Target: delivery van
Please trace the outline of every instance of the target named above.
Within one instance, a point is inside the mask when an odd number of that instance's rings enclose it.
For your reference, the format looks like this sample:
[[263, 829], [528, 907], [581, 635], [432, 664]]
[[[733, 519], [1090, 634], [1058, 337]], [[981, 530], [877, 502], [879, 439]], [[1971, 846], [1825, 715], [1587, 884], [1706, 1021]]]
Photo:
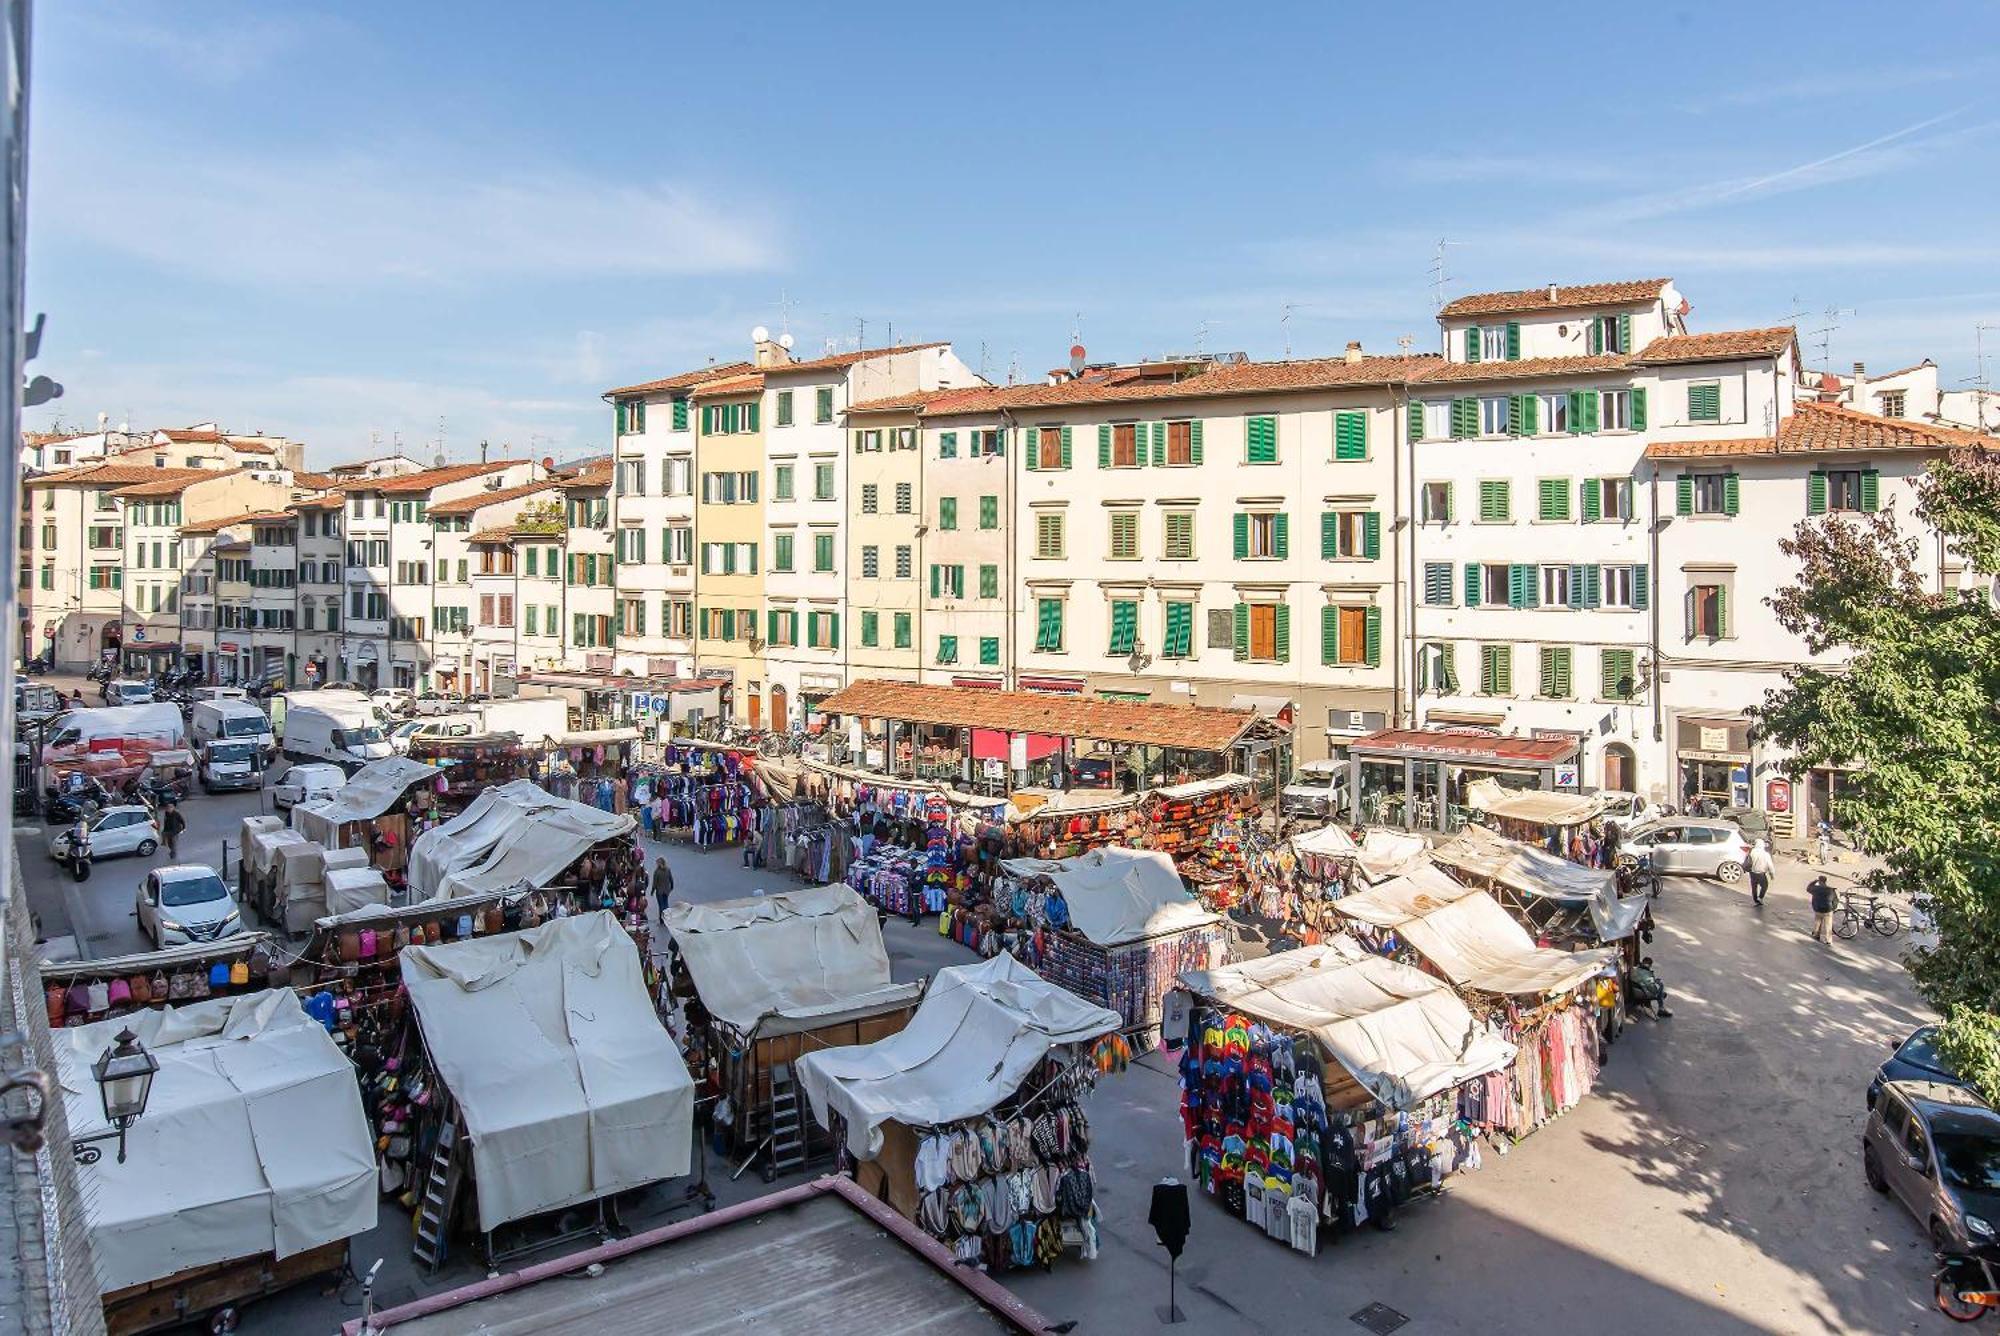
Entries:
[[265, 754], [254, 738], [246, 737], [234, 739], [223, 738], [210, 740], [201, 745], [199, 779], [204, 792], [257, 789], [262, 785]]
[[271, 722], [261, 709], [245, 700], [204, 700], [193, 703], [190, 718], [190, 731], [197, 747], [208, 742], [222, 740], [254, 742], [267, 757], [275, 752], [275, 738]]
[[123, 750], [122, 744], [155, 749], [186, 748], [188, 739], [185, 725], [178, 708], [168, 703], [72, 709], [56, 718], [45, 741], [44, 761], [80, 757], [93, 750]]
[[390, 755], [392, 750], [374, 709], [361, 697], [335, 692], [293, 692], [287, 695], [282, 739], [284, 754], [294, 762], [321, 761], [339, 765], [350, 773], [371, 761]]
[[517, 697], [476, 705], [475, 710], [479, 717], [481, 732], [490, 733], [510, 732], [516, 734], [524, 745], [533, 746], [553, 745], [570, 732], [567, 702], [559, 697], [521, 698]]

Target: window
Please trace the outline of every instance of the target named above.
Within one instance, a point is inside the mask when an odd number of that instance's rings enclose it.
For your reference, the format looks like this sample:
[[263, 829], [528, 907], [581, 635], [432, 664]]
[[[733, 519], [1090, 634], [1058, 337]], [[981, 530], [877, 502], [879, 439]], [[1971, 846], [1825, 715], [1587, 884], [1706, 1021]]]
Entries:
[[645, 542], [645, 531], [637, 527], [623, 529], [618, 532], [615, 548], [618, 560], [642, 564], [646, 561]]
[[1611, 700], [1632, 700], [1637, 693], [1636, 656], [1632, 649], [1606, 649], [1600, 652], [1600, 697]]
[[1864, 509], [1862, 501], [1862, 470], [1829, 470], [1824, 472], [1826, 501], [1823, 510], [1857, 512]]
[[1906, 392], [1901, 390], [1880, 392], [1881, 416], [1889, 418], [1905, 418]]
[[1511, 427], [1511, 400], [1507, 395], [1481, 397], [1478, 401], [1479, 421], [1479, 434], [1486, 436], [1509, 435]]
[[528, 636], [538, 636], [539, 605], [527, 604], [524, 610], [524, 634]]
[[1632, 393], [1625, 390], [1607, 390], [1601, 392], [1599, 398], [1600, 403], [1598, 425], [1599, 430], [1627, 430], [1635, 425], [1632, 419]]
[[1643, 591], [1646, 568], [1627, 565], [1608, 565], [1601, 567], [1601, 605], [1608, 608], [1621, 609], [1639, 609], [1645, 606]]
[[1537, 517], [1541, 522], [1568, 521], [1571, 517], [1569, 480], [1565, 478], [1543, 478], [1537, 482]]
[[1411, 426], [1420, 440], [1444, 440], [1454, 436], [1453, 405], [1449, 400], [1432, 400], [1414, 404], [1411, 408]]
[[1039, 652], [1061, 652], [1064, 647], [1064, 603], [1062, 599], [1045, 598], [1037, 600], [1037, 632], [1035, 648]]
[[[787, 533], [773, 534], [771, 570], [778, 573], [791, 573], [794, 568], [794, 552], [795, 540], [794, 535]], [[704, 573], [717, 573], [708, 568], [708, 563], [704, 561]], [[713, 546], [725, 546], [704, 544], [705, 548]]]
[[1631, 352], [1631, 315], [1627, 314], [1595, 316], [1589, 319], [1586, 331], [1588, 351], [1592, 354], [1617, 354]]
[[1118, 510], [1109, 515], [1109, 555], [1112, 560], [1137, 560], [1139, 556], [1139, 513], [1135, 510]]
[[1689, 638], [1721, 639], [1728, 634], [1727, 599], [1725, 588], [1718, 584], [1699, 584], [1690, 587], [1687, 597], [1687, 634]]
[[814, 499], [822, 501], [833, 500], [835, 496], [835, 468], [832, 462], [816, 462], [814, 466]]
[[[693, 604], [685, 600], [666, 600], [663, 609], [667, 632], [671, 636], [684, 638], [691, 636], [693, 628]], [[551, 606], [546, 609], [548, 627], [553, 635], [555, 624], [555, 608]]]
[[1422, 485], [1419, 497], [1420, 515], [1421, 521], [1443, 523], [1452, 520], [1452, 484], [1448, 482], [1430, 482]]
[[907, 580], [913, 577], [913, 548], [908, 545], [898, 545], [895, 551], [895, 578]]
[[1003, 454], [1003, 440], [1001, 432], [995, 429], [976, 429], [969, 432], [969, 457], [976, 458], [992, 457]]
[[901, 427], [890, 430], [890, 448], [896, 450], [915, 451], [917, 447], [917, 429], [913, 427]]
[[1423, 567], [1423, 601], [1426, 606], [1450, 606], [1452, 602], [1452, 564], [1448, 562], [1426, 562]]
[[795, 646], [797, 642], [797, 612], [773, 608], [767, 612], [767, 631], [766, 640], [769, 645], [779, 647]]
[[790, 390], [780, 390], [776, 396], [776, 425], [781, 427], [793, 425], [793, 402], [794, 392]]
[[794, 499], [795, 466], [790, 464], [779, 464], [774, 466], [773, 487], [772, 492], [774, 501], [790, 501]]
[[833, 387], [821, 387], [816, 390], [815, 401], [815, 422], [821, 424], [830, 423], [833, 419]]
[[1545, 606], [1560, 607], [1569, 605], [1571, 594], [1571, 568], [1567, 565], [1545, 565], [1540, 568], [1540, 601]]
[[1036, 514], [1036, 558], [1041, 559], [1061, 559], [1065, 553], [1064, 534], [1064, 514], [1059, 511], [1045, 511]]
[[1166, 423], [1165, 456], [1164, 463], [1170, 466], [1192, 466], [1201, 463], [1200, 444], [1200, 423], [1196, 421], [1175, 421]]
[[958, 663], [958, 637], [954, 635], [940, 635], [937, 644], [936, 662], [940, 665], [952, 665]]
[[861, 558], [863, 578], [870, 579], [879, 578], [879, 547], [874, 545], [867, 545], [862, 548]]
[[1373, 664], [1379, 660], [1380, 613], [1365, 606], [1325, 606], [1322, 615], [1322, 661], [1330, 665], [1346, 665]]
[[893, 619], [893, 647], [899, 649], [908, 649], [912, 647], [912, 615], [907, 612], [896, 612]]
[[832, 532], [814, 533], [814, 570], [818, 573], [831, 573], [834, 569], [834, 554], [835, 536]]
[[1034, 466], [1039, 470], [1054, 470], [1068, 468], [1068, 454], [1064, 447], [1065, 429], [1054, 427], [1037, 428]]
[[1190, 511], [1168, 511], [1164, 515], [1163, 557], [1168, 560], [1192, 560], [1195, 554], [1194, 539], [1194, 513]]
[[957, 432], [940, 432], [937, 437], [938, 445], [938, 458], [943, 459], [956, 459], [958, 452]]
[[[736, 569], [745, 573], [752, 574], [757, 573], [757, 543], [739, 543], [734, 545], [736, 554]], [[604, 571], [605, 579], [601, 581], [594, 579], [589, 583], [610, 583], [608, 561]]]
[[1138, 641], [1138, 619], [1139, 605], [1135, 600], [1111, 600], [1110, 607], [1110, 638], [1107, 652], [1112, 655], [1126, 656], [1135, 652]]
[[1571, 397], [1565, 393], [1540, 395], [1538, 400], [1540, 432], [1546, 434], [1566, 433], [1570, 431], [1570, 413]]
[[1235, 517], [1236, 559], [1282, 559], [1288, 556], [1287, 516], [1283, 513], [1262, 512], [1250, 513], [1239, 512]]
[[997, 599], [999, 595], [999, 567], [995, 564], [982, 564], [979, 568], [979, 597], [983, 599]]
[[1691, 382], [1687, 388], [1687, 415], [1690, 422], [1720, 423], [1721, 417], [1721, 389], [1719, 381]]
[[854, 448], [856, 453], [872, 453], [881, 451], [883, 432], [879, 429], [857, 430], [854, 434], [855, 441]]
[[955, 531], [957, 527], [957, 499], [953, 497], [941, 497], [939, 501], [938, 519], [940, 531]]
[[1580, 487], [1583, 522], [1590, 523], [1606, 520], [1625, 521], [1634, 518], [1631, 479], [1622, 477], [1584, 479]]
[[1252, 464], [1274, 464], [1278, 462], [1277, 423], [1275, 416], [1256, 416], [1246, 419], [1246, 445], [1245, 462]]
[[979, 528], [984, 532], [998, 529], [998, 518], [999, 500], [997, 495], [981, 495], [979, 503]]
[[1468, 584], [1478, 595], [1476, 602], [1482, 606], [1512, 606], [1513, 568], [1506, 564], [1493, 563], [1482, 565], [1468, 565]]
[[1513, 650], [1512, 645], [1481, 645], [1481, 664], [1480, 693], [1489, 696], [1506, 695], [1512, 692], [1511, 673]]
[[665, 532], [664, 548], [668, 562], [674, 564], [686, 564], [692, 561], [693, 543], [693, 529], [688, 526], [676, 526], [668, 528]]
[[901, 482], [896, 484], [895, 495], [895, 514], [913, 514], [913, 483]]
[[1162, 656], [1171, 659], [1183, 659], [1192, 657], [1195, 604], [1184, 601], [1167, 601], [1164, 606], [1165, 616]]
[[874, 514], [879, 513], [879, 489], [877, 485], [872, 483], [861, 486], [861, 511], [865, 514]]
[[1479, 521], [1485, 523], [1504, 523], [1510, 520], [1511, 510], [1510, 483], [1505, 480], [1481, 480], [1479, 484]]
[[1289, 658], [1288, 631], [1289, 607], [1281, 604], [1237, 604], [1237, 658], [1262, 662], [1284, 662]]
[[865, 647], [876, 647], [879, 642], [879, 612], [865, 609], [860, 615], [860, 634], [861, 644]]
[[685, 457], [674, 457], [661, 460], [662, 480], [662, 494], [672, 496], [687, 495], [691, 493], [693, 460]]
[[1516, 331], [1514, 347], [1518, 352], [1518, 325], [1504, 325], [1479, 327], [1474, 331], [1479, 338], [1480, 361], [1502, 361], [1509, 359], [1509, 330]]
[[980, 641], [979, 654], [979, 663], [983, 666], [997, 666], [1000, 662], [1000, 639], [996, 637], [982, 637]]
[[1109, 427], [1110, 437], [1108, 463], [1111, 467], [1130, 468], [1140, 466], [1138, 435], [1141, 429], [1139, 424], [1117, 424]]
[[1738, 509], [1738, 482], [1736, 474], [1696, 474], [1682, 476], [1677, 481], [1677, 508], [1680, 514], [1735, 515]]
[[1545, 647], [1539, 649], [1539, 693], [1543, 698], [1560, 699], [1568, 698], [1572, 693], [1572, 650], [1567, 647]]

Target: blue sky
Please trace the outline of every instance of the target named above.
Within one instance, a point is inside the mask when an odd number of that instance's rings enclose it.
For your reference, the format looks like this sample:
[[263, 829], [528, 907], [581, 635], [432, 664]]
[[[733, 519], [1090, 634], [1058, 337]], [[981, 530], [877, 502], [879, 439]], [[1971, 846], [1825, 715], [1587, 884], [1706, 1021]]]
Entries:
[[[42, 0], [36, 15], [28, 300], [51, 317], [40, 370], [68, 387], [31, 425], [217, 421], [305, 438], [321, 464], [368, 454], [373, 433], [417, 452], [469, 457], [481, 441], [568, 457], [608, 447], [605, 387], [745, 355], [752, 326], [789, 327], [804, 352], [838, 341], [948, 339], [995, 380], [1060, 364], [1076, 328], [1095, 359], [1238, 348], [1260, 357], [1336, 354], [1349, 338], [1387, 352], [1403, 334], [1434, 349], [1432, 255], [1446, 238], [1447, 293], [1666, 274], [1677, 278], [1701, 329], [1797, 322], [1815, 364], [1827, 308], [1840, 309], [1830, 360], [1884, 370], [1933, 356], [1949, 385], [1975, 374], [1974, 325], [2000, 322], [2000, 11], [1991, 6], [1626, 7], [1078, 5], [669, 5], [108, 3]], [[2000, 330], [1993, 331], [1988, 370], [2000, 384]]]

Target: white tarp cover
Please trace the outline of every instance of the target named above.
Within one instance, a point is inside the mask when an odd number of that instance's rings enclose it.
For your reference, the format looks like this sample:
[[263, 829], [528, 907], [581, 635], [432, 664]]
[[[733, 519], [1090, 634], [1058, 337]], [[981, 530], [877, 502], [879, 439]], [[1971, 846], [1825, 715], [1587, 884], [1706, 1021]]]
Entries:
[[1211, 778], [1153, 789], [1148, 796], [1175, 801], [1184, 801], [1209, 795], [1248, 787], [1251, 782], [1248, 776], [1231, 772]]
[[1458, 884], [1433, 867], [1426, 874], [1397, 879], [1364, 893], [1334, 902], [1333, 907], [1342, 914], [1395, 931], [1454, 985], [1498, 994], [1535, 995], [1572, 990], [1605, 968], [1616, 955], [1608, 948], [1574, 953], [1540, 946], [1488, 893]]
[[438, 767], [399, 756], [390, 756], [373, 761], [357, 770], [332, 797], [310, 804], [302, 804], [322, 819], [335, 824], [371, 820], [386, 813], [402, 796], [410, 786], [441, 773]]
[[1291, 837], [1295, 850], [1301, 853], [1333, 858], [1357, 856], [1359, 849], [1347, 831], [1337, 824], [1329, 824], [1310, 831], [1302, 832]]
[[602, 1197], [689, 1172], [694, 1089], [677, 1047], [659, 1021], [644, 984], [636, 945], [611, 913], [600, 911], [552, 920], [536, 928], [446, 944], [406, 947], [400, 957], [403, 977], [432, 1060], [460, 1107], [471, 1141], [480, 1228], [489, 1229], [507, 1221]]
[[1547, 825], [1568, 826], [1588, 822], [1604, 811], [1605, 801], [1601, 795], [1507, 788], [1491, 777], [1473, 781], [1467, 788], [1467, 805], [1495, 816]]
[[846, 1119], [849, 1150], [859, 1158], [874, 1158], [882, 1148], [881, 1124], [892, 1120], [913, 1126], [929, 1126], [982, 1115], [1012, 1095], [1054, 1046], [1094, 1041], [1122, 1025], [1119, 1014], [1089, 1003], [1043, 979], [1009, 955], [1002, 954], [980, 964], [939, 970], [906, 1029], [870, 1045], [846, 1046], [807, 1053], [799, 1061], [797, 1071], [821, 1126], [829, 1126], [833, 1110]]
[[1217, 969], [1183, 974], [1182, 983], [1193, 991], [1265, 1021], [1314, 1034], [1331, 1057], [1380, 1103], [1393, 1109], [1408, 1109], [1425, 1098], [1512, 1063], [1516, 1047], [1474, 1016], [1445, 983], [1410, 966], [1367, 953], [1347, 938]]
[[1163, 852], [1108, 846], [1071, 858], [1054, 860], [1034, 859], [1005, 860], [1003, 866], [1014, 875], [1047, 877], [1063, 895], [1072, 925], [1094, 944], [1109, 947], [1210, 925], [1221, 920], [1188, 892], [1172, 859]]
[[1620, 901], [1614, 872], [1585, 867], [1536, 847], [1502, 837], [1480, 826], [1467, 826], [1457, 837], [1433, 850], [1432, 857], [1440, 864], [1491, 878], [1525, 896], [1550, 899], [1587, 908], [1600, 941], [1615, 941], [1632, 934], [1646, 911], [1646, 896], [1634, 896]]
[[434, 900], [526, 887], [540, 888], [598, 842], [629, 833], [637, 824], [632, 816], [611, 813], [553, 796], [530, 781], [520, 780], [482, 791], [458, 816], [422, 834], [412, 843], [408, 874], [413, 901]]
[[1357, 859], [1358, 864], [1369, 881], [1376, 882], [1408, 873], [1422, 866], [1427, 844], [1421, 835], [1379, 826], [1365, 827]]
[[77, 1169], [103, 1291], [108, 1292], [169, 1277], [194, 1267], [266, 1254], [283, 1258], [371, 1230], [378, 1220], [374, 1144], [351, 1063], [290, 991], [276, 990], [154, 1009], [54, 1033], [70, 1135], [80, 1137], [107, 1129], [90, 1065], [128, 1025], [160, 1063], [145, 1114], [129, 1127], [127, 1162], [117, 1163], [115, 1143], [101, 1143], [102, 1159]]
[[387, 904], [390, 898], [389, 888], [381, 872], [372, 868], [338, 868], [325, 872], [323, 882], [325, 908], [328, 915], [343, 915], [370, 905]]
[[1330, 903], [1335, 910], [1348, 917], [1380, 927], [1393, 928], [1445, 905], [1478, 893], [1476, 889], [1457, 882], [1433, 865], [1425, 864], [1400, 877], [1393, 878], [1362, 892], [1347, 895]]
[[673, 905], [665, 923], [685, 962], [704, 1006], [713, 1016], [743, 1035], [789, 1033], [886, 1011], [913, 1001], [923, 992], [921, 983], [894, 984], [876, 909], [848, 887], [839, 884], [712, 903]]

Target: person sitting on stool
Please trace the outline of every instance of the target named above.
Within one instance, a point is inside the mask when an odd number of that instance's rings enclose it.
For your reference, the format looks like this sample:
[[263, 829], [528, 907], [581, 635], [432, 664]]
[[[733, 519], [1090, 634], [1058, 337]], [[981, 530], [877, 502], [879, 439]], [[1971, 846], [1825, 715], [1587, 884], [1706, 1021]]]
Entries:
[[1651, 957], [1643, 957], [1630, 973], [1628, 983], [1628, 1013], [1649, 1008], [1656, 1019], [1670, 1019], [1672, 1015], [1666, 1004], [1667, 994], [1664, 985], [1655, 971]]

